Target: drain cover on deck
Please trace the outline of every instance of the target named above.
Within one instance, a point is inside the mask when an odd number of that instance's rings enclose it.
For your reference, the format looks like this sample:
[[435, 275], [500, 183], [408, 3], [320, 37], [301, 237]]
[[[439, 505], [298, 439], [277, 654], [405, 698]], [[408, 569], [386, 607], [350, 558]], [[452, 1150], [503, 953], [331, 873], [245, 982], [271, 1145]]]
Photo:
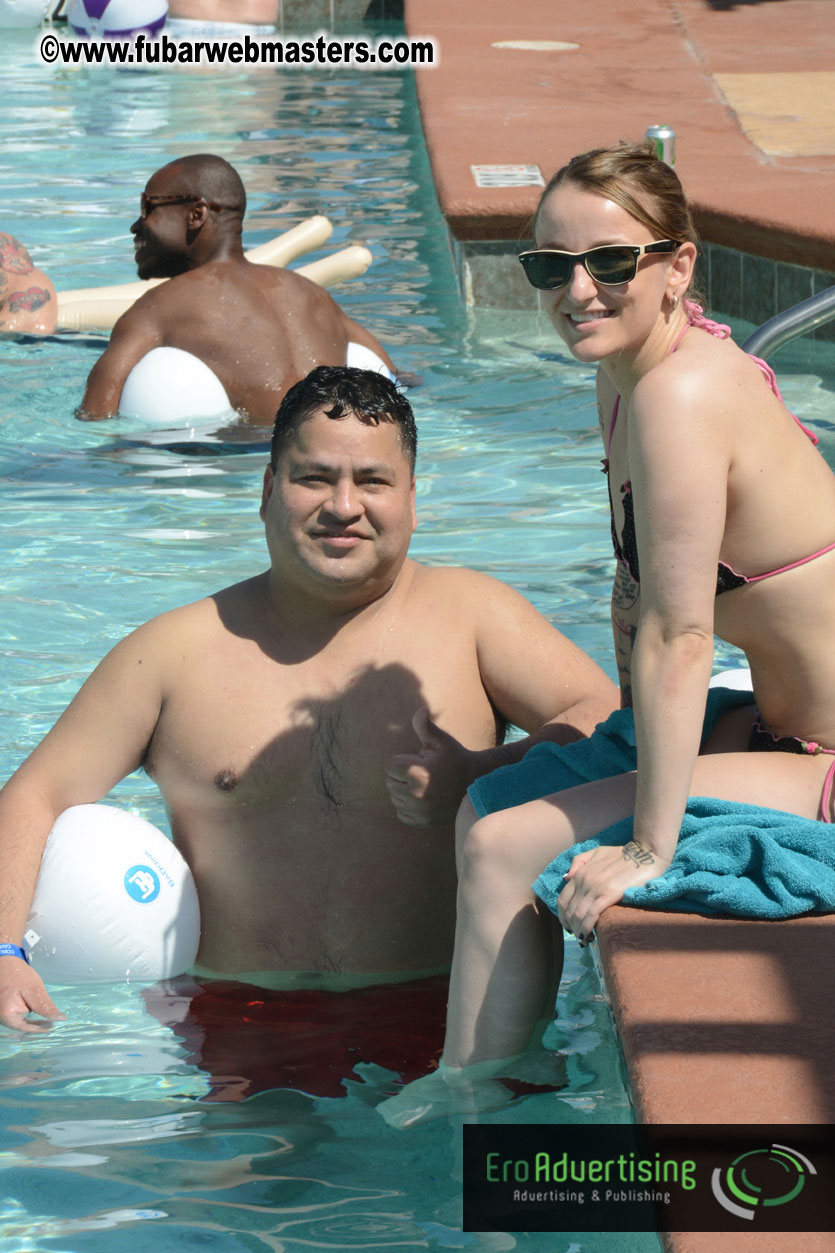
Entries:
[[471, 165], [471, 170], [477, 186], [491, 188], [503, 187], [544, 186], [545, 184], [539, 165]]
[[495, 48], [525, 51], [543, 51], [541, 52], [578, 50], [582, 46], [577, 43], [547, 40], [521, 40], [509, 40], [494, 42], [491, 46]]

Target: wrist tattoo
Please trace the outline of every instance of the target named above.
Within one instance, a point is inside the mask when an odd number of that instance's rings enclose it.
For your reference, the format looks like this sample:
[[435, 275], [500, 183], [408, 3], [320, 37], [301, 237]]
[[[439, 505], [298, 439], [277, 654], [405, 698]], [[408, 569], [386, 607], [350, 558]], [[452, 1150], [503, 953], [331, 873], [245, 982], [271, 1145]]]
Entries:
[[655, 864], [655, 855], [650, 851], [639, 846], [633, 839], [624, 845], [622, 851], [624, 860], [633, 862], [637, 866], [644, 868]]

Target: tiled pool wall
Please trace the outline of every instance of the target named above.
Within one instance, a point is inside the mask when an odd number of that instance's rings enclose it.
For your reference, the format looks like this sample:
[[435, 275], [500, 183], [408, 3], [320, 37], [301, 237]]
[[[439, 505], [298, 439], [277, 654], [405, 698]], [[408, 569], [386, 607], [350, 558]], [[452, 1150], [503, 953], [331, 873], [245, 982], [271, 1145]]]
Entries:
[[[710, 305], [730, 316], [742, 318], [757, 325], [813, 295], [835, 285], [835, 274], [743, 253], [724, 247], [707, 243], [702, 245], [701, 285], [706, 289]], [[835, 342], [835, 321], [819, 327], [813, 334], [815, 338]]]
[[[759, 326], [776, 314], [835, 284], [835, 274], [756, 256], [702, 241], [696, 287], [707, 296], [709, 308]], [[517, 241], [458, 241], [450, 236], [453, 259], [462, 298], [469, 307], [538, 309], [538, 297], [525, 278], [516, 256], [532, 243], [522, 238]], [[812, 332], [810, 337], [835, 343], [835, 320]]]

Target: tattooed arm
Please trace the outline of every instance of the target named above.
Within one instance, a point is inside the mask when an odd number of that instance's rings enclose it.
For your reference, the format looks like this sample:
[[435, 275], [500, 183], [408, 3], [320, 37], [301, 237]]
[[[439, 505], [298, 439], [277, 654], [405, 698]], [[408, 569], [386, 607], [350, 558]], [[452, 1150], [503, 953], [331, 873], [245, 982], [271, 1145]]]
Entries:
[[56, 324], [57, 302], [55, 288], [45, 274], [34, 266], [25, 247], [13, 236], [0, 231], [0, 331], [30, 333], [52, 333]]
[[621, 708], [632, 707], [632, 655], [640, 614], [640, 588], [624, 565], [618, 562], [613, 586], [611, 611], [615, 652], [621, 692]]
[[[611, 599], [611, 614], [615, 654], [621, 694], [621, 708], [632, 708], [632, 652], [635, 642], [640, 614], [640, 586], [632, 577], [627, 566], [617, 561]], [[599, 370], [596, 384], [597, 412], [603, 446], [608, 452], [609, 436], [617, 394], [613, 386], [603, 373]], [[608, 464], [608, 457], [604, 462], [604, 466]]]

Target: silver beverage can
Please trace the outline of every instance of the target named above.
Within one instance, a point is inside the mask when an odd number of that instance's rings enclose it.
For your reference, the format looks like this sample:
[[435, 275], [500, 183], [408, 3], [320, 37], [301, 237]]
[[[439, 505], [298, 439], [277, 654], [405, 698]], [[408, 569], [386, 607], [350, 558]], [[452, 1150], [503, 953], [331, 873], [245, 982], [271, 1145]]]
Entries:
[[654, 125], [647, 128], [644, 136], [653, 142], [660, 159], [672, 167], [675, 162], [675, 132], [671, 127], [664, 125]]

